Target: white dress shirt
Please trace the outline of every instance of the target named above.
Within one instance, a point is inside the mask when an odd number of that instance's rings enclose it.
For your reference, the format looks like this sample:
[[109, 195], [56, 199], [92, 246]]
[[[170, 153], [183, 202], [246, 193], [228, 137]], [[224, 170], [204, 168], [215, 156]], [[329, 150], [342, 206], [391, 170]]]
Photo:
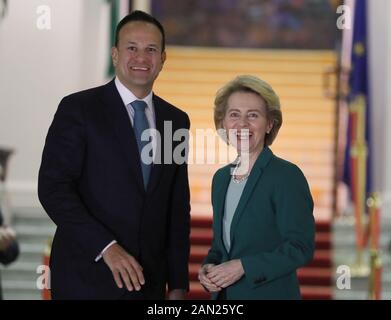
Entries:
[[153, 92], [151, 91], [147, 96], [142, 99], [137, 98], [130, 90], [123, 85], [117, 77], [115, 79], [115, 84], [118, 91], [129, 115], [133, 127], [134, 115], [134, 109], [130, 104], [136, 100], [140, 100], [144, 101], [147, 105], [145, 111], [148, 123], [150, 128], [156, 129], [155, 111], [153, 104]]

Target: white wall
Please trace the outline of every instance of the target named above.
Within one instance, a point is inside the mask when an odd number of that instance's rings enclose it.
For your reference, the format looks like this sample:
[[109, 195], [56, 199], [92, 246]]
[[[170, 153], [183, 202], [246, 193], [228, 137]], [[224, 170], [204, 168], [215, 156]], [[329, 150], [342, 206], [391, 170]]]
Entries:
[[387, 2], [388, 9], [387, 12], [387, 29], [388, 31], [386, 35], [387, 39], [387, 57], [386, 72], [388, 76], [383, 86], [386, 93], [386, 102], [383, 109], [384, 113], [385, 122], [384, 146], [385, 151], [384, 164], [384, 176], [385, 180], [384, 185], [384, 195], [383, 212], [386, 217], [391, 221], [391, 166], [390, 168], [391, 160], [391, 95], [391, 64], [390, 60], [391, 52], [391, 21], [389, 18], [391, 14], [391, 6], [390, 2]]
[[[105, 80], [107, 60], [109, 11], [105, 0], [29, 0], [11, 0], [9, 4], [8, 12], [5, 18], [0, 24], [0, 146], [7, 146], [17, 150], [10, 160], [7, 185], [13, 205], [38, 205], [36, 193], [37, 177], [44, 140], [54, 113], [62, 97], [72, 92], [102, 84]], [[51, 10], [51, 30], [39, 30], [36, 25], [38, 15], [36, 11], [39, 5], [48, 5]]]
[[378, 0], [374, 1], [368, 1], [369, 20], [370, 70], [371, 86], [370, 84], [372, 119], [372, 144], [373, 148], [372, 153], [373, 160], [372, 167], [374, 181], [374, 189], [380, 192], [383, 202], [381, 215], [385, 218], [391, 220], [391, 168], [389, 165], [391, 161], [391, 113], [390, 109], [391, 105], [391, 65], [390, 61], [391, 51], [391, 21], [389, 18], [391, 14], [391, 4], [389, 0]]

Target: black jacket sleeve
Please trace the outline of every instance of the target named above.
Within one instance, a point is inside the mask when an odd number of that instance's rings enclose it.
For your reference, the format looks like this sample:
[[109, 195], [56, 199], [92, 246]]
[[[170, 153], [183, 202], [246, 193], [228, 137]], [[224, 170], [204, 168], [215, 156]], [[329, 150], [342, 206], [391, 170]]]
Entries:
[[47, 213], [61, 231], [74, 241], [80, 248], [84, 249], [86, 256], [94, 260], [106, 245], [112, 241], [114, 237], [103, 224], [98, 221], [85, 205], [78, 191], [78, 182], [83, 172], [83, 167], [87, 144], [85, 132], [85, 120], [83, 114], [82, 102], [74, 98], [67, 97], [62, 100], [49, 129], [43, 153], [38, 182], [38, 194], [40, 201]]

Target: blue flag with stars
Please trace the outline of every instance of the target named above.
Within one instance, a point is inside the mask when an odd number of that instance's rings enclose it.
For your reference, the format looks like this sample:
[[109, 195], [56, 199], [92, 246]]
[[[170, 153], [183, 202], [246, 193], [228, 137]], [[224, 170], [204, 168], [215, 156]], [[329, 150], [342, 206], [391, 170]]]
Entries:
[[[358, 137], [362, 137], [366, 146], [366, 156], [365, 173], [366, 177], [365, 182], [365, 186], [366, 196], [371, 191], [372, 179], [370, 172], [370, 156], [371, 152], [370, 141], [370, 109], [368, 83], [368, 62], [367, 15], [367, 0], [356, 0], [355, 4], [352, 49], [351, 63], [352, 69], [350, 74], [349, 83], [350, 90], [348, 99], [351, 106], [360, 103], [364, 103], [363, 114], [365, 118], [363, 123], [354, 124]], [[357, 139], [357, 135], [352, 136], [352, 117], [349, 117], [347, 143], [345, 151], [344, 172], [343, 179], [351, 192], [353, 187], [352, 183], [350, 155], [352, 151], [352, 142]]]

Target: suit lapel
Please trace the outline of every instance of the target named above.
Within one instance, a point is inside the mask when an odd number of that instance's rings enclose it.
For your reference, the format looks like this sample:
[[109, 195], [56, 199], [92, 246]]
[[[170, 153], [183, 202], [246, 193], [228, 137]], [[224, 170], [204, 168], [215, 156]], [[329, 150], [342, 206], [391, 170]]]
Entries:
[[228, 188], [231, 177], [231, 166], [227, 166], [224, 170], [221, 180], [216, 183], [216, 189], [214, 192], [214, 198], [216, 208], [215, 211], [217, 216], [216, 216], [218, 223], [216, 233], [216, 239], [219, 239], [222, 248], [225, 250], [226, 254], [228, 254], [225, 247], [223, 239], [223, 218], [225, 206], [225, 201]]
[[232, 249], [234, 244], [235, 236], [235, 231], [238, 224], [243, 214], [247, 204], [250, 199], [257, 184], [260, 180], [265, 167], [269, 162], [273, 155], [272, 151], [266, 146], [262, 151], [254, 165], [240, 199], [237, 207], [235, 211], [231, 225], [230, 234], [231, 244], [230, 248]]
[[104, 91], [103, 100], [106, 106], [105, 110], [107, 118], [114, 131], [115, 131], [125, 157], [125, 159], [128, 164], [130, 171], [136, 179], [138, 185], [141, 191], [144, 192], [143, 180], [140, 161], [137, 144], [132, 126], [128, 114], [121, 98], [115, 86], [114, 80], [113, 80], [104, 87]]

